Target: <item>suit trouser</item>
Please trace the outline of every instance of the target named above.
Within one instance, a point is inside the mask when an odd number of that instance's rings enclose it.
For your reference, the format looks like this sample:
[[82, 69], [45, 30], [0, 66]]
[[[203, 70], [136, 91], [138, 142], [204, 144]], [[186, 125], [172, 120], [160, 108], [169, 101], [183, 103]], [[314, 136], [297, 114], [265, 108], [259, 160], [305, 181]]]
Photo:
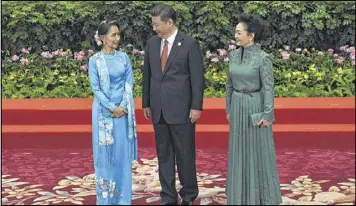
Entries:
[[159, 178], [162, 189], [160, 194], [163, 202], [173, 202], [177, 201], [178, 197], [176, 189], [175, 161], [176, 159], [179, 179], [182, 186], [181, 190], [178, 192], [181, 198], [186, 201], [194, 201], [198, 195], [198, 188], [196, 174], [196, 162], [195, 139], [195, 131], [196, 123], [192, 124], [191, 122], [182, 124], [169, 124], [165, 121], [161, 111], [161, 116], [159, 122], [154, 125], [156, 145], [156, 149], [159, 167]]

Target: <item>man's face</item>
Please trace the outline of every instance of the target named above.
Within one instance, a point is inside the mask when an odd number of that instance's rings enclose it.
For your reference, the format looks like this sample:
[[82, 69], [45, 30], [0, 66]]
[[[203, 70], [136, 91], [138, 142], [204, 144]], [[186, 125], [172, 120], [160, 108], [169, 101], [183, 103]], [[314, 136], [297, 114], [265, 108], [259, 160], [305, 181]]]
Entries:
[[173, 29], [174, 25], [172, 20], [170, 19], [165, 22], [166, 21], [162, 21], [160, 16], [152, 16], [152, 23], [153, 31], [155, 31], [158, 36], [158, 37], [163, 38], [168, 38], [168, 37], [171, 33]]

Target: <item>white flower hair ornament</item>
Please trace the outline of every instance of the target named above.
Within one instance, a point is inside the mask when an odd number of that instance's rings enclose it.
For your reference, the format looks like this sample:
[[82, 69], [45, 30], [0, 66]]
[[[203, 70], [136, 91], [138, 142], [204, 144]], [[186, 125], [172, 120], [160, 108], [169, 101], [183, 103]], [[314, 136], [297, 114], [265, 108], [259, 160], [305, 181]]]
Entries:
[[98, 46], [102, 45], [102, 42], [99, 36], [98, 31], [96, 31], [96, 33], [94, 37], [96, 42]]

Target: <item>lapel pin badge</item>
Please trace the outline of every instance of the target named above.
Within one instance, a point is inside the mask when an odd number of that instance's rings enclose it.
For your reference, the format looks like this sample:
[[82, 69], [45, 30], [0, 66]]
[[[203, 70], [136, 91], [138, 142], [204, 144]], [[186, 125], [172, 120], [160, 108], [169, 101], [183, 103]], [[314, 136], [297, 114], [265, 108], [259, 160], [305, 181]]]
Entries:
[[178, 46], [181, 46], [181, 42], [178, 42]]

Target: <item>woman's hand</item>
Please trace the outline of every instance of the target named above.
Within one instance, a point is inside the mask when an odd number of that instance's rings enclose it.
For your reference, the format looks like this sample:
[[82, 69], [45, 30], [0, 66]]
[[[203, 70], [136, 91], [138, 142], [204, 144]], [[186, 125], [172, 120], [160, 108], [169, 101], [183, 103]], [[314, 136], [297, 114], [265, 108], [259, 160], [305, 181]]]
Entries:
[[229, 123], [230, 121], [230, 114], [228, 114], [227, 113], [226, 118], [228, 121]]
[[113, 118], [119, 118], [123, 116], [125, 114], [124, 110], [125, 109], [121, 107], [117, 107], [113, 112], [111, 116]]
[[269, 127], [270, 127], [270, 124], [271, 126], [273, 122], [269, 122], [269, 121], [262, 119], [261, 120], [258, 124], [260, 128]]

